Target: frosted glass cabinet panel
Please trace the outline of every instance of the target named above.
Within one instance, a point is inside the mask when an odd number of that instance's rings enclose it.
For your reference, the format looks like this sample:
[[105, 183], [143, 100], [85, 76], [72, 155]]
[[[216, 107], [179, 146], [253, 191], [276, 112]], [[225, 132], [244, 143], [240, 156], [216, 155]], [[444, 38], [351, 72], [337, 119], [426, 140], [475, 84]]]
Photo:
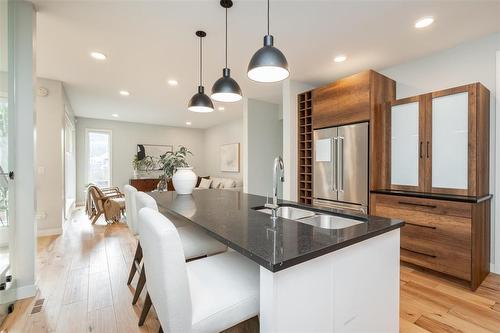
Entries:
[[415, 186], [419, 186], [419, 102], [409, 103], [391, 106], [391, 185]]
[[464, 92], [431, 99], [432, 101], [432, 188], [468, 189], [468, 92]]

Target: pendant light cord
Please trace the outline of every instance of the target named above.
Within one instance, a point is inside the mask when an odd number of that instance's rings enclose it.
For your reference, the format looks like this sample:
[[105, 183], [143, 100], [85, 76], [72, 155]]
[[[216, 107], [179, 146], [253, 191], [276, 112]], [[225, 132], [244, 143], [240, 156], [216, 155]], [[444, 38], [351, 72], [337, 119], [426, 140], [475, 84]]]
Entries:
[[267, 35], [269, 35], [270, 27], [269, 29], [270, 23], [269, 23], [270, 21], [269, 17], [270, 15], [270, 7], [269, 0], [267, 0]]
[[202, 37], [200, 37], [200, 86], [202, 86]]
[[228, 32], [227, 34], [228, 28], [228, 22], [227, 13], [227, 9], [226, 7], [225, 14], [225, 68], [227, 68], [228, 48], [228, 36], [227, 38]]

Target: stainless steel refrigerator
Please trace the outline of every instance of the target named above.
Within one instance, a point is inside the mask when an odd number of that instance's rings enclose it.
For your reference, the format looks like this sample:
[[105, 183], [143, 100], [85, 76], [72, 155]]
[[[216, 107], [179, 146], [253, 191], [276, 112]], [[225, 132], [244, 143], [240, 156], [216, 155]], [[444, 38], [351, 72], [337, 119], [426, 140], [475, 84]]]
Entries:
[[313, 205], [352, 210], [367, 213], [368, 205], [368, 122], [322, 129], [314, 131], [314, 144]]

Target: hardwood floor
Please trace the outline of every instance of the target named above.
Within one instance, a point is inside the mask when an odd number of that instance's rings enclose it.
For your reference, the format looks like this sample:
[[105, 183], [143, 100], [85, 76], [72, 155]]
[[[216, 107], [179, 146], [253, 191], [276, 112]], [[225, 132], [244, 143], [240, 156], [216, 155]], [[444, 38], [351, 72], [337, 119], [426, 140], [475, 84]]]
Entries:
[[[124, 224], [106, 225], [100, 221], [92, 227], [82, 210], [78, 210], [67, 224], [63, 236], [43, 237], [38, 239], [38, 293], [36, 297], [17, 302], [14, 311], [6, 320], [0, 328], [0, 332], [90, 332], [94, 333], [107, 332], [158, 332], [159, 324], [153, 308], [143, 327], [138, 327], [137, 323], [145, 296], [145, 291], [135, 306], [131, 306], [137, 275], [130, 287], [125, 284], [135, 249], [136, 241]], [[460, 285], [404, 266], [401, 269], [401, 283], [400, 332], [406, 333], [421, 332], [500, 332], [500, 276], [491, 273], [475, 293]], [[258, 319], [254, 318], [227, 331], [231, 333], [258, 331]]]

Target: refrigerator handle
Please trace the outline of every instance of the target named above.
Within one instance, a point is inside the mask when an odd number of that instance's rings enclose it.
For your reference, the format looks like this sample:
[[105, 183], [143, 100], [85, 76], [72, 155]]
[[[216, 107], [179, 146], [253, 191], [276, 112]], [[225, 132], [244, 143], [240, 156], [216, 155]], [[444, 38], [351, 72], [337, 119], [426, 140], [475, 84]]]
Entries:
[[339, 138], [336, 137], [332, 138], [332, 143], [331, 147], [332, 151], [331, 150], [332, 158], [332, 171], [330, 176], [331, 180], [330, 185], [331, 183], [331, 190], [335, 192], [337, 192], [337, 161], [338, 161], [336, 157], [337, 149], [337, 143], [338, 139]]
[[338, 190], [343, 193], [344, 185], [344, 137], [340, 136], [338, 137], [337, 154], [337, 182]]

